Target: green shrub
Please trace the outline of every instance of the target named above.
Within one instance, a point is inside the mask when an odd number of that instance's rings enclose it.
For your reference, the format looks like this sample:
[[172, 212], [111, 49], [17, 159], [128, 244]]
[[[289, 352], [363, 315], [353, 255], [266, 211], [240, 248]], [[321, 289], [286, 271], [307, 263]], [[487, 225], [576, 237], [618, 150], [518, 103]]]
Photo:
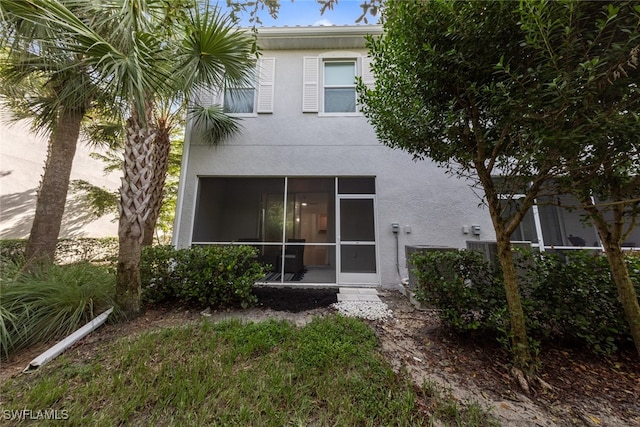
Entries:
[[141, 264], [141, 275], [144, 300], [151, 303], [175, 300], [185, 303], [214, 307], [247, 306], [254, 304], [257, 300], [252, 291], [253, 283], [266, 275], [263, 266], [257, 261], [255, 249], [249, 246], [210, 246], [176, 250], [170, 246], [156, 246], [143, 249]]
[[84, 238], [60, 239], [57, 244], [56, 251], [56, 263], [62, 263], [84, 261], [91, 261], [95, 262], [110, 261], [117, 259], [118, 251], [118, 239], [115, 237], [108, 237], [106, 238]]
[[487, 263], [478, 251], [456, 251], [418, 253], [411, 258], [411, 262], [416, 268], [415, 274], [418, 280], [418, 285], [415, 290], [417, 299], [422, 302], [435, 305], [440, 310], [443, 320], [450, 326], [459, 331], [478, 330], [495, 330], [496, 326], [490, 323], [501, 323], [501, 318], [496, 315], [506, 304], [506, 297], [500, 283], [496, 283], [499, 272], [492, 263]]
[[[538, 267], [539, 275], [525, 285], [525, 289], [536, 285], [539, 292], [530, 299], [535, 305], [534, 309], [527, 310], [527, 316], [531, 318], [540, 313], [542, 321], [536, 331], [539, 335], [544, 336], [546, 332], [554, 332], [549, 337], [570, 342], [583, 343], [596, 353], [607, 354], [615, 352], [620, 344], [631, 340], [629, 327], [617, 294], [616, 287], [611, 275], [607, 258], [601, 254], [595, 254], [588, 251], [573, 251], [563, 255], [547, 254], [535, 254], [535, 264], [544, 268]], [[633, 281], [633, 266], [630, 258], [626, 258]], [[637, 274], [635, 278], [636, 289], [640, 291], [640, 284]]]
[[[528, 335], [534, 341], [552, 340], [584, 345], [596, 353], [609, 354], [617, 350], [619, 345], [630, 340], [630, 333], [609, 269], [606, 257], [584, 251], [574, 251], [567, 254], [537, 253], [518, 251], [514, 258], [517, 269], [522, 303], [526, 318]], [[410, 260], [416, 267], [417, 286], [416, 297], [419, 301], [434, 305], [441, 310], [443, 320], [450, 326], [459, 331], [475, 330], [494, 334], [503, 343], [508, 344], [509, 317], [500, 267], [485, 261], [481, 254], [468, 251], [449, 252], [418, 253]], [[640, 292], [640, 257], [631, 254], [627, 259], [632, 280]]]
[[0, 330], [1, 334], [0, 343], [2, 348], [0, 356], [7, 357], [16, 351], [36, 343], [61, 338], [71, 333], [110, 307], [115, 307], [114, 313], [110, 317], [110, 321], [122, 316], [114, 301], [115, 277], [105, 267], [83, 262], [63, 266], [55, 265], [41, 266], [28, 273], [18, 265], [6, 263], [1, 275], [0, 288]]
[[16, 263], [21, 263], [24, 257], [24, 253], [26, 245], [26, 240], [22, 239], [5, 239], [0, 241], [0, 263], [5, 264]]

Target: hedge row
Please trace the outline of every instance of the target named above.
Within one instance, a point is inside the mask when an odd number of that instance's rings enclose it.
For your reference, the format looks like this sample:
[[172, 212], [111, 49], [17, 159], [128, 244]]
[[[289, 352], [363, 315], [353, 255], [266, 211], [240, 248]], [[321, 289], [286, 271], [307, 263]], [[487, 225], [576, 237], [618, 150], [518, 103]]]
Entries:
[[[616, 351], [619, 346], [631, 342], [630, 333], [605, 256], [581, 251], [560, 255], [518, 251], [516, 262], [523, 307], [525, 313], [529, 337], [535, 341], [562, 341], [569, 344], [585, 346], [597, 353], [608, 354]], [[509, 318], [501, 271], [496, 264], [487, 262], [480, 253], [464, 250], [455, 252], [416, 253], [411, 259], [417, 276], [416, 299], [425, 304], [430, 304], [441, 310], [443, 320], [450, 326], [459, 331], [479, 331], [494, 335], [502, 342], [508, 346]], [[626, 258], [636, 290], [640, 296], [640, 256], [632, 254]]]
[[188, 249], [176, 249], [171, 246], [155, 246], [143, 249], [141, 263], [141, 275], [143, 300], [150, 303], [166, 302], [170, 301], [214, 307], [250, 306], [256, 302], [257, 298], [252, 292], [252, 285], [266, 274], [263, 265], [258, 262], [255, 248], [248, 246], [218, 246], [196, 247]]
[[[114, 237], [106, 238], [77, 238], [59, 239], [56, 247], [55, 264], [67, 264], [76, 262], [87, 261], [97, 262], [113, 260], [116, 259], [118, 252], [118, 239]], [[27, 241], [24, 239], [8, 239], [6, 240], [0, 240], [0, 257], [6, 261], [15, 262], [22, 262]]]

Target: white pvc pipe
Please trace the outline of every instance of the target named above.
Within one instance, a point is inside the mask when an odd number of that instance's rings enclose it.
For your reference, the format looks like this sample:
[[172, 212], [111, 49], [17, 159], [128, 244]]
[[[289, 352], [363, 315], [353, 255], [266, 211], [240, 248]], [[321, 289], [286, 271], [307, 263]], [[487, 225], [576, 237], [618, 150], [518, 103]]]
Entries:
[[59, 355], [72, 345], [96, 329], [104, 323], [113, 310], [113, 307], [98, 316], [70, 335], [47, 350], [31, 361], [27, 367], [22, 371], [25, 372], [35, 370], [47, 363]]

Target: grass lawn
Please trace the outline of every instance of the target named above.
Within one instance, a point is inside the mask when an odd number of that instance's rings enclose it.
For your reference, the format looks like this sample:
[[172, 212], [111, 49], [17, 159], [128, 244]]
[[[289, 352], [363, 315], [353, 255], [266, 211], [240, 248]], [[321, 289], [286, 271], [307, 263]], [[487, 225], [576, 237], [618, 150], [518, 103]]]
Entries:
[[[316, 319], [301, 329], [285, 321], [242, 323], [238, 321], [208, 322], [177, 328], [169, 328], [104, 344], [90, 360], [72, 360], [63, 356], [35, 373], [14, 378], [0, 385], [0, 419], [10, 423], [10, 411], [32, 410], [28, 416], [35, 417], [38, 411], [56, 410], [68, 425], [154, 425], [265, 426], [309, 425], [326, 426], [409, 426], [431, 425], [439, 418], [445, 425], [484, 426], [498, 424], [475, 405], [463, 407], [453, 400], [442, 396], [430, 385], [415, 388], [406, 375], [394, 373], [389, 364], [378, 352], [376, 338], [372, 329], [360, 320], [336, 316]], [[61, 421], [44, 421], [54, 425]]]

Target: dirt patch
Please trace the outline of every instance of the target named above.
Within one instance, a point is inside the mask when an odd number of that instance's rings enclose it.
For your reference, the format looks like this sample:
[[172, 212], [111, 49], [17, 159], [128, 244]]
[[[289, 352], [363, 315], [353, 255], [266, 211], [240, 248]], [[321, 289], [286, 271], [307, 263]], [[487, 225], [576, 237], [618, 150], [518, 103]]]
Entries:
[[449, 389], [453, 395], [462, 401], [478, 403], [492, 410], [504, 426], [640, 426], [640, 362], [632, 350], [608, 359], [592, 357], [581, 349], [559, 347], [543, 348], [541, 352], [539, 376], [552, 388], [534, 387], [530, 396], [524, 395], [513, 376], [509, 374], [509, 355], [492, 340], [473, 339], [456, 335], [441, 325], [437, 310], [418, 310], [407, 302], [406, 298], [397, 292], [381, 292], [381, 297], [394, 312], [392, 321], [374, 323], [383, 352], [397, 369], [404, 368], [418, 385], [430, 381]]
[[[552, 387], [548, 390], [538, 387], [533, 389], [530, 396], [523, 395], [514, 379], [509, 373], [509, 356], [492, 341], [457, 336], [442, 326], [437, 312], [433, 310], [418, 310], [398, 291], [379, 291], [381, 299], [393, 310], [393, 317], [385, 321], [369, 321], [380, 340], [381, 351], [398, 371], [405, 370], [418, 386], [427, 381], [440, 385], [462, 402], [475, 402], [491, 410], [505, 426], [640, 426], [640, 362], [631, 351], [609, 359], [595, 358], [578, 349], [561, 347], [543, 348], [541, 355], [540, 377]], [[234, 318], [250, 321], [259, 321], [267, 319], [285, 319], [301, 327], [317, 316], [324, 316], [335, 312], [330, 306], [335, 300], [337, 290], [270, 288], [258, 292], [260, 303], [258, 307], [242, 310], [204, 310], [185, 307], [155, 307], [147, 309], [143, 316], [125, 323], [114, 325], [106, 324], [67, 351], [67, 357], [80, 360], [90, 359], [96, 348], [123, 336], [138, 334], [168, 326], [177, 326], [199, 321], [205, 316], [213, 321]], [[17, 354], [11, 361], [0, 366], [0, 380], [18, 374], [36, 356], [48, 346], [43, 346]]]

